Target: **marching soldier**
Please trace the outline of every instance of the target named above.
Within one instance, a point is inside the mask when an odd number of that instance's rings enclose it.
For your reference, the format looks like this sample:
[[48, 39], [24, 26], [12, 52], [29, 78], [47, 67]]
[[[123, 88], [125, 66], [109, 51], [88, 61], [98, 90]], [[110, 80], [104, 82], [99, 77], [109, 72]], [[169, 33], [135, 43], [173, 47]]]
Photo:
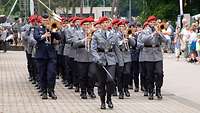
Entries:
[[72, 89], [73, 87], [73, 80], [72, 69], [72, 65], [69, 64], [72, 64], [73, 59], [71, 54], [73, 53], [70, 53], [72, 45], [72, 40], [73, 36], [72, 38], [73, 30], [73, 23], [71, 22], [73, 19], [73, 17], [72, 17], [68, 19], [69, 24], [66, 26], [65, 27], [63, 33], [64, 31], [64, 43], [65, 41], [64, 49], [63, 53], [65, 58], [64, 57], [65, 61], [64, 63], [65, 65], [65, 72], [64, 81], [65, 87], [69, 87], [67, 88]]
[[90, 50], [90, 43], [92, 36], [92, 32], [95, 32], [92, 29], [92, 23], [90, 23], [94, 21], [94, 20], [91, 16], [80, 21], [80, 24], [82, 28], [83, 29], [75, 31], [74, 36], [75, 37], [76, 37], [73, 43], [73, 47], [76, 48], [76, 55], [75, 60], [77, 61], [77, 65], [79, 73], [78, 72], [80, 86], [81, 90], [81, 95], [80, 93], [81, 99], [87, 99], [87, 91], [91, 98], [95, 98], [97, 96], [95, 96], [93, 88], [94, 88], [94, 82], [89, 74], [90, 65], [92, 61], [92, 58]]
[[99, 20], [101, 27], [101, 29], [97, 31], [93, 34], [91, 45], [91, 52], [93, 56], [93, 61], [97, 63], [97, 71], [98, 89], [98, 93], [100, 97], [101, 101], [101, 109], [106, 109], [105, 101], [105, 97], [107, 94], [107, 99], [106, 103], [107, 103], [109, 108], [113, 108], [113, 104], [111, 100], [111, 95], [113, 94], [115, 86], [114, 80], [115, 76], [115, 72], [117, 60], [116, 55], [115, 53], [119, 51], [117, 47], [117, 41], [116, 37], [113, 37], [112, 33], [107, 31], [108, 24], [109, 19], [106, 17], [101, 17]]
[[137, 43], [143, 46], [143, 47], [140, 53], [140, 61], [144, 62], [145, 68], [146, 73], [145, 73], [147, 85], [148, 92], [149, 96], [148, 98], [149, 100], [153, 100], [154, 83], [156, 87], [156, 97], [157, 95], [158, 99], [162, 99], [161, 90], [161, 89], [163, 82], [163, 57], [161, 49], [161, 43], [167, 41], [163, 35], [163, 34], [156, 30], [156, 17], [154, 16], [149, 16], [147, 21], [148, 21], [149, 26], [144, 32], [143, 36], [140, 37], [142, 38], [139, 38]]
[[[36, 44], [36, 48], [35, 57], [37, 61], [39, 74], [40, 82], [40, 86], [42, 90], [42, 99], [47, 99], [47, 92], [52, 99], [57, 99], [57, 97], [54, 90], [55, 89], [56, 75], [56, 51], [54, 47], [55, 43], [53, 42], [60, 39], [60, 35], [56, 29], [52, 29], [46, 30], [48, 29], [44, 27], [47, 26], [48, 19], [48, 15], [44, 15], [42, 21], [43, 25], [38, 25], [34, 30], [34, 35], [33, 33], [34, 38], [37, 42]], [[51, 32], [51, 34], [49, 30], [53, 30]]]
[[[139, 53], [139, 68], [140, 74], [141, 84], [141, 88], [142, 88], [142, 83], [144, 88], [144, 89], [140, 89], [143, 91], [144, 91], [144, 96], [148, 96], [147, 86], [146, 77], [146, 69], [144, 61], [143, 62], [141, 53]], [[138, 33], [137, 38], [137, 40], [141, 40], [144, 35], [144, 31], [148, 28], [148, 22], [146, 22], [148, 21], [144, 22], [143, 29], [142, 31]], [[142, 51], [143, 47], [143, 44], [137, 41], [137, 44], [136, 45], [139, 50], [140, 51]], [[136, 79], [134, 82], [137, 81]]]
[[127, 23], [129, 23], [125, 20], [121, 20], [117, 25], [119, 26], [119, 32], [117, 33], [117, 37], [119, 45], [120, 53], [116, 53], [121, 55], [121, 57], [118, 57], [118, 63], [117, 76], [118, 74], [117, 78], [118, 86], [119, 95], [119, 99], [124, 99], [124, 93], [125, 95], [125, 96], [130, 97], [130, 94], [128, 90], [128, 83], [131, 77], [131, 62], [130, 45], [129, 40], [132, 35], [127, 33]]
[[[141, 91], [144, 91], [144, 77], [142, 73], [140, 73], [139, 57], [140, 50], [137, 46], [137, 45], [131, 47], [132, 64], [132, 73], [135, 86], [134, 92], [139, 92], [139, 82], [140, 82], [141, 89]], [[136, 26], [135, 24], [131, 25], [130, 26], [131, 30], [132, 28], [134, 32], [133, 37], [134, 35], [134, 40], [137, 42], [138, 37], [141, 35], [142, 31], [142, 27], [140, 23], [136, 23]], [[140, 81], [139, 81], [139, 77], [140, 79]], [[139, 76], [140, 74], [140, 77]]]

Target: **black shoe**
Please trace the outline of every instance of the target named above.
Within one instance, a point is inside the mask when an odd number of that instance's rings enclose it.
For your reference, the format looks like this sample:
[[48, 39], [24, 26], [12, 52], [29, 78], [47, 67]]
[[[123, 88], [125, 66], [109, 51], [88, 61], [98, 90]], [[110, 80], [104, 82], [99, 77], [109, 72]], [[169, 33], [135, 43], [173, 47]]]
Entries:
[[29, 77], [28, 79], [30, 82], [33, 81], [32, 77]]
[[128, 89], [133, 89], [133, 85], [128, 85]]
[[40, 93], [44, 91], [41, 89], [38, 90], [39, 94]]
[[124, 99], [124, 95], [121, 91], [119, 94], [119, 99]]
[[113, 105], [111, 100], [107, 101], [107, 103], [109, 108], [113, 108]]
[[50, 93], [49, 91], [49, 97], [50, 97], [55, 100], [57, 99], [57, 97], [54, 92], [55, 91], [51, 91]]
[[65, 81], [62, 83], [66, 86], [64, 87], [68, 87], [70, 84], [66, 81]]
[[148, 97], [149, 100], [153, 100], [153, 93], [150, 93]]
[[75, 87], [75, 92], [79, 92], [79, 87]]
[[89, 93], [89, 96], [92, 98], [96, 98], [96, 96], [94, 92], [90, 92], [92, 93]]
[[148, 92], [146, 91], [144, 91], [144, 96], [148, 96]]
[[116, 89], [112, 95], [114, 96], [117, 96], [117, 93]]
[[68, 89], [73, 89], [73, 85], [71, 83], [68, 87]]
[[106, 107], [105, 102], [103, 103], [101, 103], [101, 105], [100, 109], [106, 109]]
[[162, 100], [161, 90], [160, 89], [156, 89], [156, 95], [158, 99], [158, 100]]
[[101, 103], [101, 107], [100, 108], [102, 109], [106, 109], [105, 100], [105, 96], [100, 96]]
[[126, 97], [130, 97], [130, 94], [128, 90], [125, 90], [124, 92]]
[[80, 93], [81, 99], [87, 99], [87, 95], [85, 93], [81, 93], [81, 95]]
[[160, 93], [158, 94], [157, 95], [158, 100], [162, 100], [162, 96]]
[[36, 81], [32, 81], [32, 84], [36, 84]]
[[135, 88], [134, 91], [135, 92], [139, 92], [139, 88]]
[[142, 85], [141, 87], [141, 91], [145, 91], [145, 89]]
[[47, 93], [42, 93], [41, 97], [42, 95], [42, 99], [48, 99]]

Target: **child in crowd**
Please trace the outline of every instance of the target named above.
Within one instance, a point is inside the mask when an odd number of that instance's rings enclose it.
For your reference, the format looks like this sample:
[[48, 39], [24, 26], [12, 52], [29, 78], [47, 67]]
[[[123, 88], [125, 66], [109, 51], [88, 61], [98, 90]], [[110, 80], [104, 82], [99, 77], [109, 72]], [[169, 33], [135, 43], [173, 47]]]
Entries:
[[181, 39], [180, 32], [180, 28], [181, 27], [177, 26], [176, 31], [176, 35], [174, 41], [175, 49], [175, 53], [176, 59], [178, 62], [181, 54]]

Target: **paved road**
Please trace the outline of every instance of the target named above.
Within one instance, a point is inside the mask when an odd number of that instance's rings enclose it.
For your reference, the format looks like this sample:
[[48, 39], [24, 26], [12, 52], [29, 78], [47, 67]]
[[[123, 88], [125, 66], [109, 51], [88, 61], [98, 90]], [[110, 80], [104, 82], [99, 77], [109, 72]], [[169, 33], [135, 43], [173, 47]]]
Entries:
[[[165, 73], [164, 98], [162, 101], [156, 100], [150, 101], [145, 97], [143, 97], [141, 92], [137, 93], [131, 92], [131, 97], [120, 100], [116, 97], [113, 98], [114, 105], [114, 109], [100, 110], [99, 107], [99, 98], [93, 99], [81, 100], [78, 93], [76, 93], [72, 90], [68, 90], [61, 84], [60, 80], [57, 80], [56, 93], [59, 99], [55, 100], [47, 99], [49, 100], [41, 100], [40, 96], [38, 95], [37, 91], [29, 81], [28, 83], [27, 76], [26, 61], [24, 52], [16, 52], [10, 51], [5, 54], [0, 52], [0, 113], [200, 113], [199, 102], [198, 98], [199, 93], [196, 88], [193, 85], [198, 84], [198, 80], [199, 76], [197, 75], [199, 72], [196, 65], [192, 65], [181, 62], [175, 62], [170, 56], [166, 58], [165, 63]], [[187, 91], [195, 92], [197, 93], [186, 93]], [[189, 68], [188, 73], [186, 68]], [[178, 77], [183, 77], [179, 80]], [[192, 75], [194, 77], [188, 77]], [[187, 98], [185, 99], [181, 97]]]
[[166, 55], [166, 57], [164, 61], [165, 79], [164, 90], [168, 92], [172, 93], [180, 97], [182, 97], [188, 99], [197, 103], [200, 105], [200, 65], [198, 64], [194, 64], [188, 63], [183, 60], [177, 62], [171, 55]]

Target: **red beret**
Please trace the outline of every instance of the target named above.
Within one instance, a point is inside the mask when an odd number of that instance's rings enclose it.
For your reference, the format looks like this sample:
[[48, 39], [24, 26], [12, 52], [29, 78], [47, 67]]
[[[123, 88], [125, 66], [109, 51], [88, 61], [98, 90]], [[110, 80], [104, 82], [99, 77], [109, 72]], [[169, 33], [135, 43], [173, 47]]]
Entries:
[[143, 26], [145, 27], [149, 24], [147, 23], [149, 22], [145, 21]]
[[122, 20], [121, 20], [117, 23], [118, 27], [120, 25], [124, 25], [128, 24], [128, 21], [124, 19]]
[[112, 25], [116, 24], [121, 20], [117, 19], [113, 19], [112, 21]]
[[81, 19], [80, 25], [84, 24], [86, 22], [94, 22], [94, 19], [91, 17], [87, 17], [89, 18], [86, 18], [82, 20]]
[[29, 17], [28, 21], [31, 23], [36, 23], [34, 22], [41, 23], [42, 23], [42, 17], [41, 16], [33, 15]]
[[95, 20], [94, 26], [98, 25], [99, 23], [100, 25], [100, 21], [98, 19], [96, 22]]
[[73, 23], [78, 20], [82, 20], [84, 18], [78, 17], [74, 17], [72, 21]]
[[158, 19], [154, 16], [149, 16], [147, 20], [148, 22], [155, 21]]
[[69, 18], [68, 21], [71, 22], [72, 21], [74, 17], [73, 16]]
[[103, 21], [108, 21], [110, 19], [108, 17], [104, 16], [100, 18], [99, 21], [101, 23], [105, 22]]

